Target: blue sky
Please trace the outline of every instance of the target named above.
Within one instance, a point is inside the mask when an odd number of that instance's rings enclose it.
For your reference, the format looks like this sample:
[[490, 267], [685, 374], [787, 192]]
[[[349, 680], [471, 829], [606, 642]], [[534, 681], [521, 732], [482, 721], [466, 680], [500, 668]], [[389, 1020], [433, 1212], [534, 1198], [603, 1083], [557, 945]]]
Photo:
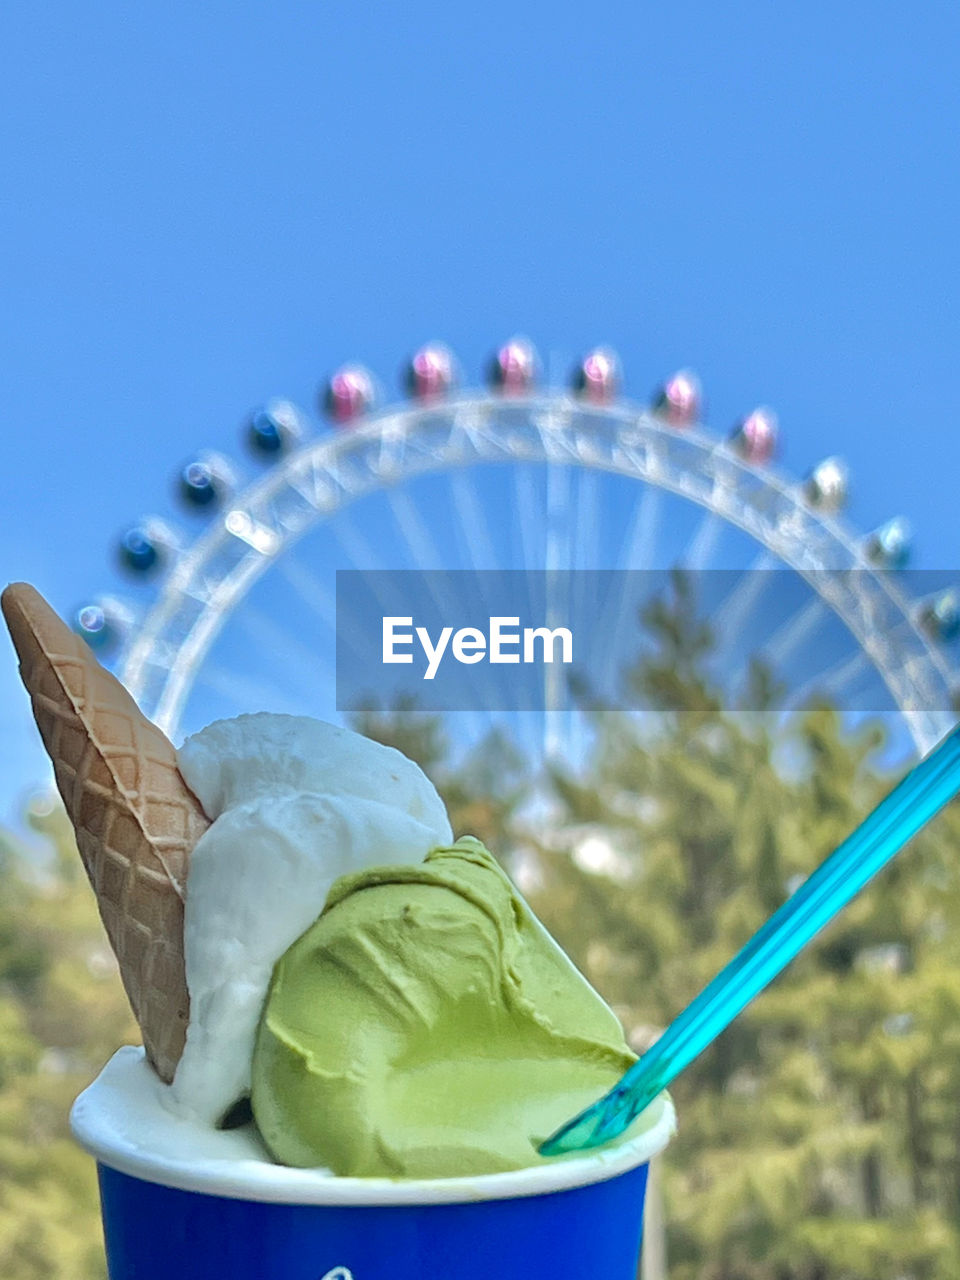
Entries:
[[[800, 473], [830, 451], [845, 454], [853, 472], [852, 521], [866, 528], [901, 510], [914, 520], [919, 565], [950, 569], [960, 554], [955, 485], [960, 462], [958, 137], [960, 8], [953, 4], [836, 3], [507, 4], [298, 4], [30, 5], [14, 0], [0, 14], [3, 200], [0, 204], [0, 340], [4, 417], [0, 440], [0, 578], [33, 580], [62, 612], [118, 582], [108, 550], [117, 531], [144, 512], [171, 511], [171, 473], [201, 445], [233, 450], [244, 413], [276, 393], [311, 406], [319, 379], [346, 358], [362, 358], [390, 385], [406, 352], [428, 337], [446, 338], [474, 377], [492, 345], [520, 329], [561, 367], [599, 340], [621, 351], [628, 393], [644, 399], [659, 377], [686, 363], [700, 371], [717, 428], [761, 401], [778, 408], [784, 434], [783, 467]], [[42, 763], [6, 639], [0, 641], [0, 819]]]

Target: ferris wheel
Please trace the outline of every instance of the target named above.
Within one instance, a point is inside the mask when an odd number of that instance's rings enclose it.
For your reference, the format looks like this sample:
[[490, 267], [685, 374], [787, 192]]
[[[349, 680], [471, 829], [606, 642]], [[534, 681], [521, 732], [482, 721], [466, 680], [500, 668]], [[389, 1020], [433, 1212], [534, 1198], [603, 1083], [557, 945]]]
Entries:
[[[463, 390], [455, 357], [441, 342], [422, 347], [405, 366], [406, 402], [382, 406], [376, 379], [359, 364], [342, 367], [324, 385], [319, 396], [327, 430], [287, 400], [273, 400], [251, 414], [244, 431], [255, 474], [215, 451], [199, 453], [176, 476], [185, 517], [202, 522], [193, 532], [152, 516], [127, 529], [117, 548], [132, 583], [127, 599], [100, 596], [78, 609], [74, 624], [92, 644], [114, 649], [117, 672], [148, 715], [175, 738], [223, 715], [265, 709], [336, 717], [333, 663], [336, 629], [334, 578], [337, 570], [462, 569], [724, 569], [723, 590], [712, 603], [709, 621], [726, 657], [725, 681], [743, 678], [745, 652], [760, 654], [789, 689], [787, 703], [797, 706], [814, 690], [843, 700], [848, 691], [871, 687], [870, 702], [901, 715], [915, 749], [927, 751], [955, 720], [957, 682], [951, 644], [960, 632], [960, 594], [949, 585], [911, 595], [902, 576], [911, 552], [909, 526], [901, 516], [864, 535], [842, 517], [849, 479], [841, 458], [826, 458], [798, 481], [773, 466], [779, 425], [772, 409], [754, 408], [723, 438], [703, 427], [701, 389], [695, 374], [683, 369], [663, 382], [646, 408], [620, 397], [620, 360], [602, 347], [584, 357], [566, 389], [540, 385], [538, 356], [529, 341], [515, 337], [496, 351], [484, 389]], [[782, 616], [770, 611], [766, 570], [777, 570], [802, 585], [806, 594]], [[538, 727], [534, 749], [549, 755], [559, 744]]]

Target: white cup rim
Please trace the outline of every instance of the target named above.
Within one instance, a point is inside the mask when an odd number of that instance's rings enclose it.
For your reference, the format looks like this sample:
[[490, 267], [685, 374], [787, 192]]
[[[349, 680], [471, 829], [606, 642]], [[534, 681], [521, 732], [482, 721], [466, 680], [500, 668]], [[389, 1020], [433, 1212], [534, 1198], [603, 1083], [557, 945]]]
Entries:
[[[143, 1106], [145, 1072], [152, 1078], [150, 1087], [154, 1095], [164, 1088], [145, 1061], [143, 1050], [126, 1047], [116, 1053], [93, 1083], [77, 1099], [70, 1114], [71, 1128], [76, 1141], [104, 1166], [151, 1183], [233, 1199], [303, 1205], [366, 1206], [461, 1203], [541, 1195], [605, 1181], [648, 1162], [666, 1146], [676, 1129], [675, 1111], [669, 1095], [663, 1092], [648, 1108], [653, 1123], [631, 1139], [584, 1154], [559, 1157], [536, 1167], [506, 1172], [445, 1179], [340, 1178], [325, 1171], [286, 1167], [265, 1160], [201, 1156], [187, 1159], [146, 1148], [131, 1127], [132, 1103]], [[155, 1124], [170, 1124], [170, 1116], [157, 1099]]]

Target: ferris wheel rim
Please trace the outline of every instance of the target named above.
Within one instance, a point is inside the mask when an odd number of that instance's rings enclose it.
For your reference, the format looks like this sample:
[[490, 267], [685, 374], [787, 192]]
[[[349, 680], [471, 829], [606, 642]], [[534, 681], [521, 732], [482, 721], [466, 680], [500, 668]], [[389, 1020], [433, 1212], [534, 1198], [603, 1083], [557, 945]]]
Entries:
[[[651, 411], [625, 400], [599, 405], [557, 390], [524, 395], [466, 394], [435, 402], [391, 405], [355, 425], [310, 440], [281, 459], [273, 469], [231, 497], [226, 511], [180, 555], [121, 663], [120, 677], [138, 700], [144, 696], [148, 668], [167, 672], [152, 715], [167, 732], [174, 733], [196, 674], [230, 613], [253, 584], [293, 543], [358, 498], [423, 475], [494, 462], [565, 465], [618, 474], [684, 498], [743, 531], [787, 567], [800, 574], [849, 629], [906, 717], [916, 746], [925, 750], [940, 736], [911, 687], [931, 673], [950, 687], [949, 669], [942, 656], [917, 625], [910, 603], [888, 572], [868, 559], [862, 537], [834, 515], [804, 502], [802, 485], [767, 464], [755, 465], [738, 456], [724, 441], [694, 426], [679, 430]], [[893, 608], [917, 647], [907, 685], [884, 656], [885, 633], [868, 626], [853, 594], [840, 581], [855, 569], [860, 587], [873, 593], [872, 605]], [[298, 521], [284, 523], [274, 508], [278, 499], [291, 490], [304, 498]], [[187, 601], [197, 614], [182, 641], [172, 643], [164, 637]], [[228, 572], [209, 575], [209, 566], [220, 551], [245, 546]], [[351, 489], [348, 468], [367, 451], [378, 453]], [[429, 431], [439, 425], [447, 432], [444, 450], [429, 443]], [[819, 545], [838, 554], [841, 566], [827, 564], [813, 552]], [[737, 501], [739, 487], [766, 495], [764, 503]], [[782, 512], [775, 526], [762, 516], [778, 504]], [[503, 431], [504, 422], [528, 435], [522, 440]]]

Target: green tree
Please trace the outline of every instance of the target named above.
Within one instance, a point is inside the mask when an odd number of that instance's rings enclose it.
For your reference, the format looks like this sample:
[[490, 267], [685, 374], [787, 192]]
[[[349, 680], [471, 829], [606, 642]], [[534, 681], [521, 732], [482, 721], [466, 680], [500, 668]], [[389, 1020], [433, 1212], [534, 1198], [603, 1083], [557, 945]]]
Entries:
[[49, 815], [32, 815], [32, 825], [49, 846], [49, 860], [40, 868], [11, 833], [0, 833], [0, 1274], [7, 1280], [103, 1280], [105, 1274], [94, 1162], [71, 1141], [67, 1124], [70, 1105], [120, 1043], [140, 1041], [64, 814], [58, 810]]

